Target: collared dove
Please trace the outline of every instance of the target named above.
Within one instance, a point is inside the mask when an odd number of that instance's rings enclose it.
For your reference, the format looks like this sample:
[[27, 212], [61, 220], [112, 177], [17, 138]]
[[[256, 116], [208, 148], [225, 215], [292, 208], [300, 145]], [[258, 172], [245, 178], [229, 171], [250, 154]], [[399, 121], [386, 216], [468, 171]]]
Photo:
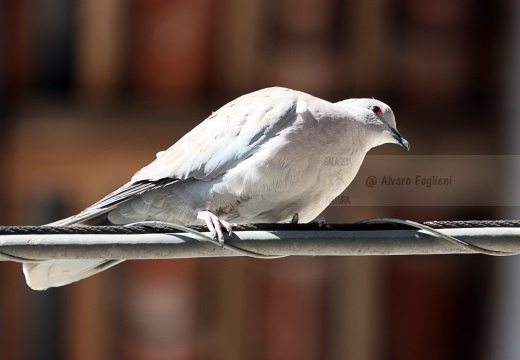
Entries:
[[[215, 239], [223, 240], [222, 226], [231, 232], [231, 223], [287, 222], [294, 218], [306, 223], [314, 220], [336, 196], [343, 192], [355, 177], [367, 152], [372, 148], [387, 143], [396, 143], [409, 150], [409, 144], [397, 131], [393, 112], [385, 103], [374, 99], [351, 99], [332, 103], [299, 91], [278, 87], [271, 87], [242, 96], [220, 108], [168, 149], [157, 154], [157, 158], [134, 175], [131, 181], [75, 216], [50, 224], [54, 226], [87, 225], [117, 225], [149, 220], [163, 221], [179, 224], [191, 224], [204, 220]], [[51, 260], [38, 263], [24, 263], [24, 272], [28, 285], [37, 290], [69, 284], [94, 274], [120, 262], [100, 259], [90, 260]]]

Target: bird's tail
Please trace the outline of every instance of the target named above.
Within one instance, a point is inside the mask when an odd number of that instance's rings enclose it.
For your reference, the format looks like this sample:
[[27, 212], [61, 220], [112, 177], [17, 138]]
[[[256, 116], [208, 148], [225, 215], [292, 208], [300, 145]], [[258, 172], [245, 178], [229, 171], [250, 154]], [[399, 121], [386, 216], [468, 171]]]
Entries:
[[[87, 259], [61, 259], [59, 260], [52, 260], [37, 262], [28, 262], [23, 264], [23, 270], [26, 280], [28, 286], [35, 290], [44, 290], [51, 287], [56, 287], [66, 285], [88, 277], [120, 263], [125, 260]], [[99, 213], [87, 214], [89, 216], [83, 216], [84, 213], [52, 223], [46, 225], [48, 226], [56, 226], [89, 225], [95, 221], [97, 215], [103, 215], [104, 211], [99, 211]]]
[[51, 287], [56, 287], [66, 285], [80, 280], [93, 275], [106, 269], [118, 264], [124, 260], [87, 259], [78, 259], [76, 260], [51, 260], [34, 263], [23, 263], [23, 270], [28, 286], [34, 290], [44, 290]]

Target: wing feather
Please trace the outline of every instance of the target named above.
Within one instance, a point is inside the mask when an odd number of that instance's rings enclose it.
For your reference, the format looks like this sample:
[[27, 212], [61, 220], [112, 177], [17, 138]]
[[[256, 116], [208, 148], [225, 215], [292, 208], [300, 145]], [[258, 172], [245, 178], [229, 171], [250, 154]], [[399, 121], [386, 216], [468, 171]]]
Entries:
[[168, 177], [177, 178], [183, 180], [190, 178], [209, 180], [219, 176], [249, 156], [264, 142], [277, 134], [296, 119], [296, 106], [298, 98], [298, 92], [283, 88], [268, 88], [242, 96], [225, 105], [210, 116], [168, 149], [160, 154], [156, 160], [136, 173], [132, 181], [158, 179]]
[[132, 183], [128, 183], [103, 198], [80, 213], [71, 217], [48, 224], [46, 226], [66, 226], [78, 224], [87, 224], [91, 225], [102, 224], [104, 220], [103, 216], [122, 203], [134, 198], [146, 192], [172, 184], [178, 181], [178, 179], [165, 178], [152, 181], [143, 180]]
[[283, 129], [293, 123], [297, 117], [296, 111], [299, 93], [289, 89], [276, 87], [261, 90], [242, 96], [225, 105], [210, 116], [168, 149], [159, 153], [157, 159], [136, 173], [131, 181], [75, 216], [49, 224], [53, 226], [64, 226], [78, 224], [106, 224], [106, 214], [121, 204], [142, 194], [179, 181], [194, 178], [205, 182], [221, 175], [254, 153], [256, 149], [266, 141], [275, 136]]

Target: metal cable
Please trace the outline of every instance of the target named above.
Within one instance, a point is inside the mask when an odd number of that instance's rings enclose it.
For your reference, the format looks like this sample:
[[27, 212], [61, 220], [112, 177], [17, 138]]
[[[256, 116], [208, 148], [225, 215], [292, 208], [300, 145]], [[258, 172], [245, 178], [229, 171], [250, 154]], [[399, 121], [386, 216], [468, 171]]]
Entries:
[[192, 234], [197, 236], [203, 240], [208, 241], [220, 247], [234, 252], [238, 254], [250, 257], [264, 259], [274, 259], [286, 257], [289, 255], [269, 255], [251, 251], [240, 248], [229, 244], [223, 243], [222, 244], [210, 237], [205, 235], [198, 231], [188, 227], [180, 225], [165, 222], [157, 221], [144, 221], [127, 225], [135, 226], [136, 225], [154, 228], [156, 227], [163, 228], [171, 228]]
[[[284, 223], [266, 224], [250, 224], [234, 225], [234, 231], [352, 231], [420, 229], [436, 237], [441, 238], [452, 243], [478, 253], [496, 256], [514, 255], [519, 253], [491, 250], [477, 246], [440, 232], [439, 229], [474, 228], [520, 227], [520, 220], [504, 220], [434, 221], [419, 223], [408, 220], [389, 218], [378, 218], [365, 220], [351, 224], [326, 224], [321, 226], [317, 223], [301, 224]], [[211, 242], [217, 246], [234, 252], [240, 255], [264, 259], [273, 259], [287, 256], [289, 255], [269, 255], [243, 249], [227, 243], [222, 244], [201, 232], [207, 232], [207, 228], [202, 225], [190, 225], [186, 226], [156, 221], [145, 221], [121, 226], [0, 226], [0, 235], [45, 235], [94, 234], [172, 234], [182, 232], [190, 233], [205, 241]], [[34, 262], [39, 260], [22, 258], [4, 252], [0, 252], [1, 259], [19, 262]]]
[[[37, 234], [139, 234], [162, 233], [171, 233], [184, 232], [184, 230], [175, 229], [172, 224], [159, 222], [155, 222], [156, 226], [145, 226], [144, 223], [136, 223], [123, 226], [0, 226], [0, 235]], [[352, 231], [361, 230], [394, 230], [409, 229], [413, 227], [409, 224], [397, 223], [368, 223], [359, 222], [350, 224], [327, 224], [320, 226], [314, 223], [304, 224], [275, 223], [271, 224], [242, 224], [233, 226], [236, 231], [308, 231], [347, 230]], [[432, 221], [417, 223], [436, 229], [472, 228], [495, 227], [520, 227], [520, 220], [467, 220], [463, 221]], [[202, 225], [184, 225], [183, 228], [191, 229], [200, 232], [206, 232], [207, 228]]]
[[[508, 252], [483, 248], [466, 242], [462, 240], [456, 238], [442, 233], [438, 231], [427, 225], [415, 222], [408, 220], [393, 218], [374, 218], [360, 221], [359, 224], [384, 223], [394, 223], [408, 225], [425, 231], [432, 235], [443, 239], [454, 244], [475, 252], [482, 254], [494, 256], [506, 256], [517, 255], [520, 253], [514, 252]], [[485, 227], [483, 226], [477, 226], [480, 227]]]

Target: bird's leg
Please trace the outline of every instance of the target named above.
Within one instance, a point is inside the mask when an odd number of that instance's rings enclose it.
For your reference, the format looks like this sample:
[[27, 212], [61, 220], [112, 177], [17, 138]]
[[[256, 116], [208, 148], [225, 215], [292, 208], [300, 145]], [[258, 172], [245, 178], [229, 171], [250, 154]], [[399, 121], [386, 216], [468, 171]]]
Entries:
[[205, 221], [207, 227], [211, 234], [213, 239], [218, 240], [220, 244], [224, 244], [224, 235], [222, 229], [223, 226], [227, 231], [230, 237], [232, 234], [232, 225], [224, 220], [220, 220], [217, 216], [212, 213], [208, 211], [204, 210], [197, 213], [197, 219]]
[[312, 221], [313, 222], [318, 223], [318, 224], [320, 227], [324, 225], [325, 223], [325, 218], [323, 217], [319, 218], [317, 218]]
[[295, 213], [294, 213], [290, 222], [292, 224], [297, 224], [299, 220], [299, 216], [297, 212]]

